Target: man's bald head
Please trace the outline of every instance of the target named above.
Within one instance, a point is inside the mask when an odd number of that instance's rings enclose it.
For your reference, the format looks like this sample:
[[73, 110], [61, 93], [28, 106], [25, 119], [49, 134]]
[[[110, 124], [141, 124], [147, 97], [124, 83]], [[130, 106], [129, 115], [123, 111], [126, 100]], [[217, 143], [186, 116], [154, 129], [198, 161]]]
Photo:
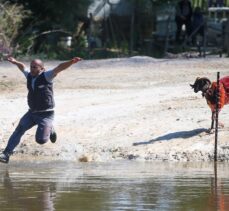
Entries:
[[39, 59], [35, 59], [31, 61], [31, 65], [32, 63], [38, 65], [43, 68], [44, 68], [44, 63]]
[[35, 59], [31, 61], [30, 66], [30, 72], [32, 76], [36, 76], [40, 74], [40, 73], [44, 71], [44, 66], [43, 62], [39, 59]]

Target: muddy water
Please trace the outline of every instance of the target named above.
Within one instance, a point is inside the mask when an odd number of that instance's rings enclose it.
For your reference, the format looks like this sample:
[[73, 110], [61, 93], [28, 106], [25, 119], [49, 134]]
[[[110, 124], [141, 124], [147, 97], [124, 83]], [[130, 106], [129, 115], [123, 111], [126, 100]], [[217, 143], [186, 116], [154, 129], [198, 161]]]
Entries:
[[214, 165], [210, 163], [177, 163], [135, 162], [130, 161], [120, 162], [116, 162], [110, 163], [22, 163], [12, 162], [8, 165], [0, 164], [0, 211], [41, 211], [45, 210], [50, 211], [55, 210], [68, 211], [87, 211], [91, 210], [96, 211], [141, 210], [178, 210], [182, 211], [187, 210], [229, 210], [229, 169], [228, 164], [219, 164], [214, 170]]

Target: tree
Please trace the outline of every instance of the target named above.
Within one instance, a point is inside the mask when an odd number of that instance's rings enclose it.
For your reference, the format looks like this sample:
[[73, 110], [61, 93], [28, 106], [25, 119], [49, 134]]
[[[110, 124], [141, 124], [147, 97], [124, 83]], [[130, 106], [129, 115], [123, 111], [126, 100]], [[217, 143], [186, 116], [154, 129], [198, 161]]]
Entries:
[[19, 30], [22, 25], [23, 21], [24, 18], [29, 15], [29, 12], [22, 7], [24, 6], [16, 4], [12, 5], [7, 1], [4, 1], [0, 0], [0, 51], [1, 55], [11, 53], [12, 50], [17, 47], [14, 43], [16, 37], [17, 37]]
[[52, 0], [46, 1], [48, 0], [9, 0], [12, 6], [16, 4], [22, 6], [27, 9], [31, 11], [31, 15], [27, 17], [24, 21], [21, 29], [21, 33], [17, 37], [17, 42], [25, 47], [24, 52], [25, 53], [29, 51], [33, 53], [43, 52], [45, 47], [45, 51], [49, 51], [50, 48], [54, 50], [53, 46], [56, 47], [57, 41], [61, 36], [74, 36], [74, 34], [77, 30], [78, 24], [81, 19], [85, 19], [87, 16], [87, 10], [91, 0]]

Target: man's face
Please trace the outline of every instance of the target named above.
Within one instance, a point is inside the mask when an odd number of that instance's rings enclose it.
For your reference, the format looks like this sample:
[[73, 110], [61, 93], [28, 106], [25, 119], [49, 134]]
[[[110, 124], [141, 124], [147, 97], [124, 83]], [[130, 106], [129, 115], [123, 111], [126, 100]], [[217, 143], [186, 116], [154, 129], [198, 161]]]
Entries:
[[39, 75], [44, 69], [42, 61], [35, 59], [37, 60], [33, 60], [30, 65], [30, 72], [33, 77], [34, 75], [34, 77]]

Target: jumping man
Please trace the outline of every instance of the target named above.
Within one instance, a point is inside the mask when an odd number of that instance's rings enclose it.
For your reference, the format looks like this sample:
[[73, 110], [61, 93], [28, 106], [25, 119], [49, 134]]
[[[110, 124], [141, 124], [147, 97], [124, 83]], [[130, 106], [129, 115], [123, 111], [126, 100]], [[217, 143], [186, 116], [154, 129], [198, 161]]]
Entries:
[[37, 143], [42, 144], [46, 143], [50, 139], [52, 143], [55, 143], [57, 138], [56, 132], [55, 132], [53, 127], [54, 113], [54, 107], [55, 105], [53, 95], [53, 80], [55, 76], [62, 71], [81, 60], [82, 58], [76, 57], [68, 61], [64, 62], [60, 64], [52, 70], [45, 71], [43, 63], [40, 59], [33, 60], [30, 64], [30, 71], [26, 71], [26, 66], [21, 62], [12, 57], [8, 57], [7, 60], [11, 63], [17, 66], [20, 71], [26, 76], [27, 82], [28, 95], [27, 97], [29, 109], [20, 120], [18, 125], [13, 133], [9, 139], [6, 147], [3, 152], [0, 153], [0, 162], [7, 163], [9, 162], [9, 158], [15, 148], [19, 143], [23, 134], [28, 130], [34, 126], [38, 125], [35, 137]]

